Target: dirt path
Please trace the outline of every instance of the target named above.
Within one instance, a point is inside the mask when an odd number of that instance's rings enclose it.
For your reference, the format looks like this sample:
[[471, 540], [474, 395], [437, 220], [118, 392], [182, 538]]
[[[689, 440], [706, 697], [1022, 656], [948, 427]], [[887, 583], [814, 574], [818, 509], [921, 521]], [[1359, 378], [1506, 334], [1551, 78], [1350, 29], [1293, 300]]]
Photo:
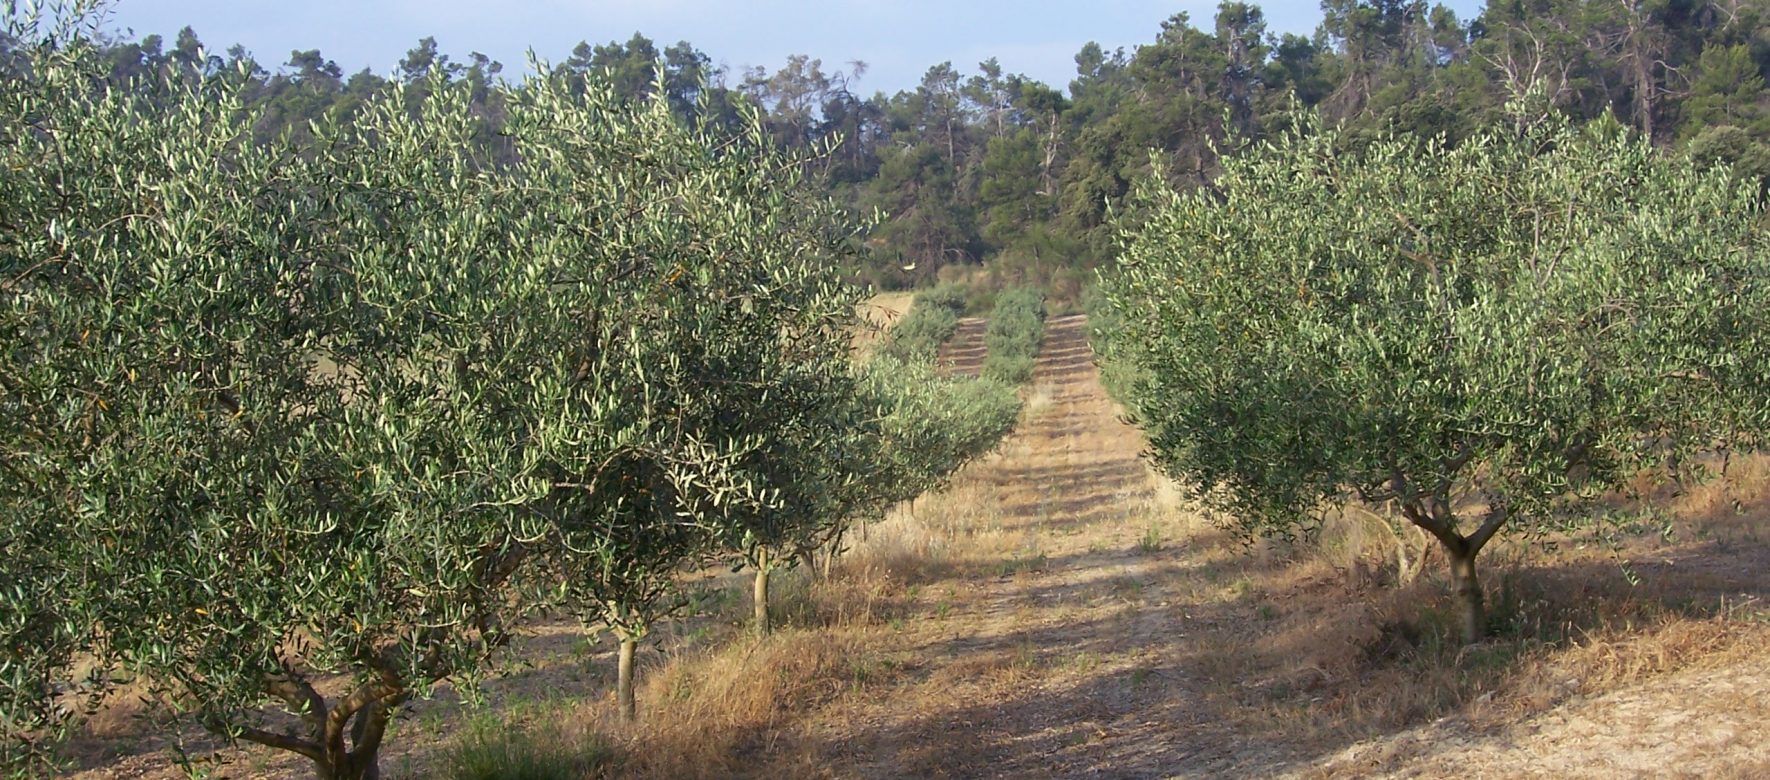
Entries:
[[1485, 777], [1502, 778], [1563, 778], [1567, 777], [1660, 778], [1770, 777], [1770, 744], [1764, 739], [1770, 710], [1770, 675], [1759, 659], [1718, 669], [1675, 674], [1649, 684], [1574, 702], [1492, 733], [1473, 730], [1463, 718], [1451, 717], [1392, 736], [1353, 746], [1305, 775], [1310, 777], [1377, 778]]
[[937, 367], [946, 373], [954, 375], [977, 376], [987, 355], [985, 339], [986, 319], [972, 317], [961, 319], [953, 336], [941, 346], [936, 362]]
[[[923, 589], [922, 608], [891, 637], [901, 682], [887, 691], [836, 703], [814, 717], [806, 729], [822, 742], [826, 769], [833, 777], [1440, 777], [1753, 776], [1770, 766], [1770, 680], [1760, 663], [1655, 678], [1651, 685], [1563, 703], [1502, 733], [1472, 732], [1456, 718], [1363, 740], [1336, 727], [1330, 708], [1356, 705], [1362, 638], [1342, 636], [1333, 626], [1369, 624], [1373, 594], [1365, 585], [1347, 585], [1331, 568], [1242, 553], [1177, 500], [1139, 459], [1143, 438], [1124, 423], [1100, 383], [1081, 316], [1052, 319], [1036, 368], [1025, 418], [999, 455], [969, 468], [946, 495], [923, 505], [924, 521], [971, 540], [977, 558]], [[964, 343], [942, 358], [971, 353]]]
[[1185, 624], [1214, 617], [1188, 614], [1168, 591], [1188, 565], [1171, 546], [1177, 525], [1140, 456], [1141, 438], [1123, 422], [1098, 382], [1082, 316], [1052, 319], [1032, 380], [1027, 415], [1000, 455], [969, 468], [946, 498], [964, 508], [978, 547], [999, 552], [998, 563], [973, 563], [949, 580], [925, 587], [934, 603], [931, 617], [908, 624], [896, 638], [908, 680], [892, 693], [836, 711], [821, 724], [822, 736], [844, 760], [836, 776], [901, 777], [1163, 776], [1188, 766], [1207, 767], [1224, 759], [1225, 733], [1186, 714], [1189, 678]]

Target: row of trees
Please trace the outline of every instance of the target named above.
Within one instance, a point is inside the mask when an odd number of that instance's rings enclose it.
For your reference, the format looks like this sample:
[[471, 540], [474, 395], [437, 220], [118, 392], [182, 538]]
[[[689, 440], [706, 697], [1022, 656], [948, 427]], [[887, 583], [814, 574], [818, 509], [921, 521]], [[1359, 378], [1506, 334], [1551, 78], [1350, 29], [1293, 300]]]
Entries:
[[952, 339], [959, 327], [959, 321], [968, 304], [967, 290], [957, 285], [947, 284], [924, 290], [915, 296], [907, 312], [886, 333], [880, 352], [903, 361], [932, 362], [943, 344]]
[[1488, 631], [1475, 562], [1483, 547], [1507, 529], [1539, 534], [1586, 523], [1592, 499], [1628, 488], [1643, 474], [1693, 479], [1704, 452], [1761, 446], [1770, 415], [1770, 247], [1758, 185], [1657, 150], [1645, 133], [1607, 120], [1576, 127], [1539, 92], [1513, 104], [1508, 119], [1474, 131], [1453, 148], [1442, 139], [1406, 136], [1364, 144], [1306, 114], [1286, 136], [1228, 160], [1210, 189], [1185, 192], [1152, 175], [1137, 190], [1139, 219], [1121, 222], [1125, 250], [1119, 270], [1103, 275], [1105, 318], [1096, 338], [1157, 463], [1230, 524], [1250, 534], [1291, 534], [1312, 528], [1324, 509], [1354, 500], [1388, 508], [1435, 538], [1447, 553], [1462, 635], [1473, 642]]
[[[446, 679], [467, 686], [537, 610], [565, 609], [621, 638], [621, 708], [633, 715], [632, 654], [647, 629], [680, 606], [676, 575], [713, 559], [745, 559], [762, 571], [839, 542], [844, 528], [930, 486], [1001, 437], [1000, 410], [980, 419], [929, 372], [856, 363], [849, 349], [860, 291], [840, 278], [856, 247], [851, 222], [804, 177], [816, 160], [777, 151], [760, 116], [734, 105], [738, 134], [684, 121], [676, 95], [628, 99], [619, 80], [546, 73], [511, 85], [463, 77], [438, 57], [413, 65], [411, 83], [365, 92], [351, 110], [290, 133], [264, 133], [275, 111], [250, 65], [185, 58], [117, 82], [117, 48], [92, 45], [79, 12], [43, 19], [6, 6], [0, 170], [0, 485], [0, 757], [18, 773], [40, 766], [72, 714], [127, 680], [140, 681], [188, 723], [305, 756], [321, 778], [374, 777], [379, 748], [400, 705]], [[337, 674], [350, 683], [329, 697], [318, 681]], [[495, 143], [488, 140], [488, 107], [497, 107]]]
[[996, 296], [985, 331], [986, 356], [981, 368], [981, 376], [1017, 387], [1031, 378], [1043, 336], [1046, 316], [1045, 295], [1039, 288], [1017, 287], [1005, 290]]
[[[1134, 180], [1153, 171], [1181, 189], [1201, 186], [1216, 174], [1220, 152], [1286, 132], [1293, 101], [1348, 129], [1348, 140], [1367, 141], [1394, 130], [1443, 135], [1454, 144], [1503, 117], [1503, 104], [1530, 84], [1544, 83], [1551, 104], [1581, 123], [1610, 113], [1657, 145], [1680, 148], [1705, 161], [1727, 160], [1761, 181], [1770, 176], [1770, 9], [1753, 0], [1538, 0], [1492, 3], [1472, 20], [1421, 0], [1323, 0], [1323, 22], [1312, 35], [1273, 34], [1259, 5], [1224, 1], [1208, 21], [1177, 13], [1134, 50], [1081, 46], [1074, 80], [1051, 86], [1007, 71], [993, 58], [969, 73], [949, 62], [932, 66], [914, 89], [866, 95], [863, 63], [835, 69], [806, 56], [793, 56], [781, 67], [727, 75], [687, 41], [663, 47], [644, 37], [580, 47], [549, 70], [579, 84], [591, 73], [606, 73], [619, 96], [637, 101], [659, 93], [690, 122], [730, 132], [741, 130], [739, 104], [761, 110], [769, 138], [790, 149], [830, 149], [807, 164], [838, 201], [884, 217], [859, 265], [869, 281], [925, 283], [945, 265], [993, 259], [1002, 278], [1055, 287], [1068, 298], [1087, 275], [1082, 271], [1116, 255], [1108, 215], [1125, 204]], [[318, 51], [297, 51], [273, 73], [237, 46], [224, 57], [207, 54], [187, 27], [169, 49], [159, 37], [112, 45], [107, 54], [116, 77], [175, 69], [207, 73], [246, 72], [261, 139], [286, 130], [300, 134], [309, 120], [353, 115], [369, 96], [388, 90], [392, 82], [366, 71], [347, 77]], [[397, 76], [408, 85], [425, 76], [470, 83], [478, 112], [494, 125], [504, 116], [498, 91], [488, 88], [502, 67], [477, 54], [456, 63], [425, 38], [401, 60]]]

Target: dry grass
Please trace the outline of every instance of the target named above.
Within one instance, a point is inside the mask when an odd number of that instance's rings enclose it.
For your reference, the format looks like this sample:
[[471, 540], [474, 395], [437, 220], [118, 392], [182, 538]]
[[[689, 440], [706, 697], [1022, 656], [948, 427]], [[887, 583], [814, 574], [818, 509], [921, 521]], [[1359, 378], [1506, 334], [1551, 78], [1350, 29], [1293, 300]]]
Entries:
[[853, 346], [862, 355], [870, 353], [884, 332], [907, 312], [915, 296], [914, 291], [880, 293], [861, 303], [857, 310], [863, 326], [855, 334]]
[[[1406, 729], [1449, 716], [1479, 733], [1498, 732], [1585, 699], [1647, 689], [1678, 676], [1725, 669], [1760, 658], [1770, 636], [1770, 609], [1761, 596], [1764, 555], [1752, 547], [1770, 488], [1769, 470], [1760, 459], [1747, 459], [1725, 481], [1699, 486], [1646, 507], [1676, 518], [1678, 543], [1664, 544], [1654, 527], [1623, 528], [1626, 538], [1601, 545], [1588, 536], [1563, 537], [1544, 544], [1501, 543], [1483, 557], [1492, 637], [1471, 647], [1456, 641], [1440, 556], [1431, 558], [1419, 582], [1400, 584], [1397, 549], [1417, 561], [1421, 544], [1375, 517], [1352, 512], [1327, 525], [1317, 543], [1265, 550], [1285, 560], [1277, 567], [1250, 566], [1248, 576], [1218, 594], [1222, 602], [1252, 607], [1256, 621], [1209, 637], [1205, 651], [1226, 655], [1201, 661], [1212, 716], [1234, 722], [1238, 733], [1323, 750], [1337, 744], [1368, 744], [1358, 766], [1355, 777], [1375, 767], [1397, 768], [1431, 755], [1432, 749], [1417, 746], [1386, 755], [1381, 745]], [[1664, 705], [1701, 713], [1711, 705], [1702, 698], [1669, 696]]]
[[723, 645], [673, 653], [655, 670], [647, 670], [640, 693], [641, 723], [631, 727], [612, 722], [606, 701], [587, 706], [580, 716], [602, 724], [620, 747], [622, 776], [667, 778], [755, 776], [818, 776], [818, 752], [796, 727], [800, 718], [847, 695], [859, 695], [891, 685], [907, 664], [878, 641], [905, 609], [905, 586], [901, 574], [883, 567], [845, 565], [838, 576], [823, 581], [801, 574], [784, 578], [779, 602], [785, 626], [766, 638], [739, 634]]
[[741, 772], [752, 772], [763, 762], [789, 771], [816, 764], [792, 727], [797, 717], [852, 690], [886, 684], [896, 668], [894, 662], [873, 652], [869, 639], [876, 629], [849, 626], [840, 628], [788, 629], [766, 639], [744, 638], [714, 651], [675, 658], [651, 675], [643, 690], [643, 722], [637, 729], [616, 729], [628, 758], [622, 773], [639, 778], [729, 777]]

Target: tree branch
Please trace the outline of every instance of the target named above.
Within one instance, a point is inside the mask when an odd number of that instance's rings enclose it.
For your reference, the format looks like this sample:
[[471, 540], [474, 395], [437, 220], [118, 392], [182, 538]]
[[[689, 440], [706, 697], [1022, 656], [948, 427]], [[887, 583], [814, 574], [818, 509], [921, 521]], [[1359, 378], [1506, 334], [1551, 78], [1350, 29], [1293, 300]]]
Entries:
[[1510, 517], [1511, 511], [1508, 505], [1501, 503], [1490, 508], [1480, 527], [1468, 538], [1469, 552], [1472, 554], [1480, 551]]
[[272, 696], [284, 702], [291, 711], [316, 728], [320, 728], [323, 724], [326, 713], [326, 708], [323, 697], [307, 682], [290, 669], [286, 663], [282, 663], [281, 677], [270, 677], [266, 682], [266, 691]]
[[1434, 513], [1423, 504], [1412, 490], [1405, 477], [1398, 469], [1392, 469], [1392, 482], [1403, 515], [1414, 524], [1430, 533], [1449, 550], [1459, 555], [1467, 553], [1469, 542], [1456, 531], [1451, 518], [1442, 517]]
[[391, 719], [393, 709], [405, 701], [409, 694], [402, 689], [390, 693], [367, 706], [361, 713], [352, 734], [353, 747], [348, 754], [354, 765], [364, 765], [368, 758], [376, 754], [384, 738], [387, 726]]
[[258, 744], [299, 754], [318, 763], [325, 763], [325, 752], [319, 744], [288, 734], [282, 734], [252, 727], [241, 726], [236, 728], [238, 737]]
[[357, 713], [370, 706], [379, 706], [390, 700], [402, 700], [407, 691], [390, 675], [383, 672], [379, 681], [366, 683], [358, 688], [348, 697], [338, 703], [327, 713], [324, 729], [324, 735], [327, 754], [345, 754], [343, 743], [344, 727]]

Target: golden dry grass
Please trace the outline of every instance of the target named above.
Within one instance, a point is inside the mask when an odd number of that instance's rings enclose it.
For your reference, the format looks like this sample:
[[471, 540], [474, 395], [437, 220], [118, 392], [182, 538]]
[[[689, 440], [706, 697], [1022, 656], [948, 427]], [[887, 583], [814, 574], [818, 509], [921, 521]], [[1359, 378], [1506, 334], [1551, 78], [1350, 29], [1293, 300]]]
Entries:
[[882, 333], [897, 322], [909, 308], [916, 294], [912, 291], [878, 293], [860, 304], [857, 310], [862, 326], [855, 334], [854, 347], [861, 354], [870, 353]]

